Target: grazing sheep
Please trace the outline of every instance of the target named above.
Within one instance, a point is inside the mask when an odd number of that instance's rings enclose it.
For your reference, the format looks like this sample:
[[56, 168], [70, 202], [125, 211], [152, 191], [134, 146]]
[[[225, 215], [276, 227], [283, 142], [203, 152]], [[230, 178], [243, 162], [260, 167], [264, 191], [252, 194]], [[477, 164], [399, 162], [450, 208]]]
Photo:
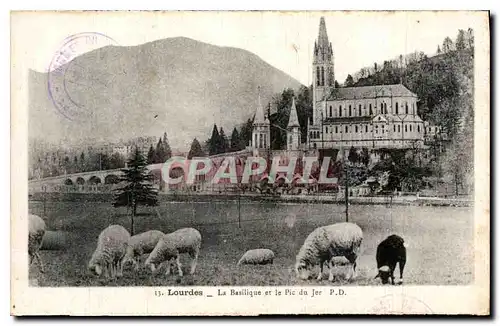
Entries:
[[163, 262], [167, 262], [166, 276], [170, 274], [171, 265], [174, 259], [177, 265], [179, 276], [183, 276], [180, 261], [180, 253], [188, 253], [192, 259], [190, 271], [192, 275], [195, 271], [198, 257], [201, 246], [201, 235], [198, 230], [191, 228], [183, 228], [163, 236], [159, 241], [145, 262], [145, 266], [149, 266], [153, 273]]
[[273, 264], [273, 261], [275, 256], [273, 251], [269, 249], [251, 249], [253, 250], [248, 250], [241, 258], [238, 262], [237, 265], [248, 264], [258, 264], [262, 265], [269, 264]]
[[127, 246], [126, 253], [122, 261], [122, 266], [124, 266], [130, 262], [134, 265], [136, 271], [138, 269], [138, 264], [137, 260], [144, 254], [148, 254], [152, 252], [160, 239], [165, 235], [163, 232], [156, 230], [151, 230], [133, 236], [128, 240]]
[[28, 227], [29, 225], [28, 247], [29, 263], [32, 264], [35, 257], [38, 262], [40, 268], [40, 272], [44, 273], [44, 267], [39, 253], [46, 230], [46, 225], [43, 219], [37, 215], [29, 214]]
[[123, 271], [121, 262], [126, 252], [128, 242], [130, 238], [130, 234], [123, 226], [117, 225], [111, 225], [102, 231], [99, 236], [97, 242], [97, 246], [89, 262], [88, 267], [89, 270], [98, 276], [104, 275], [104, 277], [109, 277], [113, 278], [116, 276], [121, 277]]
[[403, 273], [406, 262], [406, 250], [403, 238], [395, 234], [388, 237], [379, 244], [377, 248], [376, 257], [378, 272], [375, 278], [380, 277], [382, 284], [388, 284], [390, 276], [391, 282], [394, 286], [394, 273], [397, 263], [399, 263], [400, 277], [400, 282], [403, 283]]
[[301, 279], [309, 279], [312, 268], [317, 265], [321, 266], [317, 281], [322, 279], [324, 261], [329, 263], [329, 281], [333, 281], [333, 257], [344, 256], [352, 266], [352, 272], [350, 278], [354, 277], [356, 272], [356, 260], [358, 256], [363, 237], [362, 229], [356, 224], [346, 222], [320, 227], [311, 232], [304, 242], [296, 258], [296, 262], [295, 269], [297, 277]]

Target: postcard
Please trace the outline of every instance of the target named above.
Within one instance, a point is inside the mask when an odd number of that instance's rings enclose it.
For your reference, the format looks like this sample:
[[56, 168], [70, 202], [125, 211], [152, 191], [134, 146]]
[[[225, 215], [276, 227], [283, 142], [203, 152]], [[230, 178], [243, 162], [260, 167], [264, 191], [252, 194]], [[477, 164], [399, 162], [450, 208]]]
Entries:
[[490, 41], [489, 11], [11, 11], [11, 315], [133, 316], [376, 315], [490, 315], [490, 201], [489, 184]]

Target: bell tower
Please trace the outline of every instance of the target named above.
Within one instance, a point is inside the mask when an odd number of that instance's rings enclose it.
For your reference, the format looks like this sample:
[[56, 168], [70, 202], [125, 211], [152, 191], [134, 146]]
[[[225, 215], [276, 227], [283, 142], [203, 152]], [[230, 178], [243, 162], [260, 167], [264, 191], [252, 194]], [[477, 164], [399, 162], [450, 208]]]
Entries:
[[320, 21], [318, 38], [315, 42], [314, 46], [312, 71], [313, 75], [312, 77], [313, 83], [313, 124], [317, 125], [320, 124], [321, 114], [321, 103], [330, 93], [335, 86], [333, 55], [333, 51], [331, 43], [329, 42], [324, 17], [321, 17]]

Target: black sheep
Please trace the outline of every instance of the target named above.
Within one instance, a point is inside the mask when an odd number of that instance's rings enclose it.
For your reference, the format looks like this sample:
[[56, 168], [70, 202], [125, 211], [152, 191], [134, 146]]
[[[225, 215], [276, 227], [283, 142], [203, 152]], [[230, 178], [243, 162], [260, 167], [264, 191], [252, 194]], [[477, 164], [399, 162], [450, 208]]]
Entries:
[[379, 244], [377, 248], [376, 259], [377, 263], [378, 273], [374, 278], [380, 277], [383, 284], [387, 284], [390, 276], [393, 286], [394, 284], [394, 272], [397, 263], [399, 263], [400, 277], [402, 283], [403, 277], [403, 273], [406, 260], [406, 249], [404, 245], [404, 239], [397, 235], [393, 234], [388, 237]]

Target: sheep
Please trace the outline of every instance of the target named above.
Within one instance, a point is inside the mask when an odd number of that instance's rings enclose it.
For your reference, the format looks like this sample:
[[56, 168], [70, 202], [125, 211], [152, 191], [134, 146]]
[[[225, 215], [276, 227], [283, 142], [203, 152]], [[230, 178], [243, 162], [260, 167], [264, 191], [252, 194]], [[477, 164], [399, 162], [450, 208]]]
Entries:
[[162, 232], [157, 230], [151, 230], [133, 236], [128, 240], [127, 246], [126, 253], [122, 261], [122, 266], [124, 266], [130, 262], [134, 265], [136, 272], [138, 269], [138, 264], [137, 259], [139, 259], [141, 255], [151, 253], [162, 236], [166, 235]]
[[188, 253], [192, 259], [190, 270], [190, 275], [194, 274], [201, 245], [201, 235], [198, 230], [191, 228], [183, 228], [163, 236], [158, 242], [154, 249], [146, 260], [145, 265], [150, 267], [152, 274], [163, 262], [167, 262], [166, 276], [170, 274], [171, 265], [174, 259], [175, 259], [177, 265], [179, 276], [183, 276], [180, 260], [180, 253]]
[[116, 276], [121, 277], [123, 274], [123, 266], [121, 262], [126, 252], [128, 242], [130, 238], [129, 232], [121, 225], [110, 225], [100, 233], [97, 242], [97, 246], [88, 264], [88, 268], [91, 272], [99, 277], [103, 274], [106, 279], [109, 275], [112, 279]]
[[392, 285], [394, 285], [394, 273], [397, 263], [399, 263], [400, 277], [400, 283], [403, 283], [403, 273], [406, 262], [406, 249], [403, 238], [393, 233], [380, 243], [377, 247], [376, 258], [378, 273], [375, 277], [376, 280], [379, 276], [383, 284], [387, 284], [390, 277]]
[[352, 272], [350, 278], [354, 277], [356, 272], [356, 260], [359, 254], [360, 248], [363, 238], [363, 233], [360, 227], [353, 223], [345, 222], [319, 227], [311, 232], [300, 249], [296, 257], [295, 271], [298, 278], [303, 279], [309, 279], [312, 268], [317, 265], [321, 266], [317, 281], [322, 279], [323, 268], [324, 262], [328, 262], [329, 268], [329, 281], [333, 281], [333, 265], [334, 261], [333, 257], [344, 256], [352, 266]]
[[269, 249], [251, 249], [253, 250], [248, 250], [241, 258], [238, 262], [237, 264], [238, 266], [244, 264], [257, 264], [264, 265], [270, 263], [268, 264], [273, 264], [273, 262], [275, 255], [273, 251]]
[[44, 273], [44, 266], [39, 253], [40, 249], [42, 245], [43, 238], [46, 232], [46, 225], [43, 219], [38, 216], [33, 214], [29, 214], [28, 225], [29, 226], [28, 247], [29, 263], [33, 264], [35, 257], [40, 267], [40, 272]]

